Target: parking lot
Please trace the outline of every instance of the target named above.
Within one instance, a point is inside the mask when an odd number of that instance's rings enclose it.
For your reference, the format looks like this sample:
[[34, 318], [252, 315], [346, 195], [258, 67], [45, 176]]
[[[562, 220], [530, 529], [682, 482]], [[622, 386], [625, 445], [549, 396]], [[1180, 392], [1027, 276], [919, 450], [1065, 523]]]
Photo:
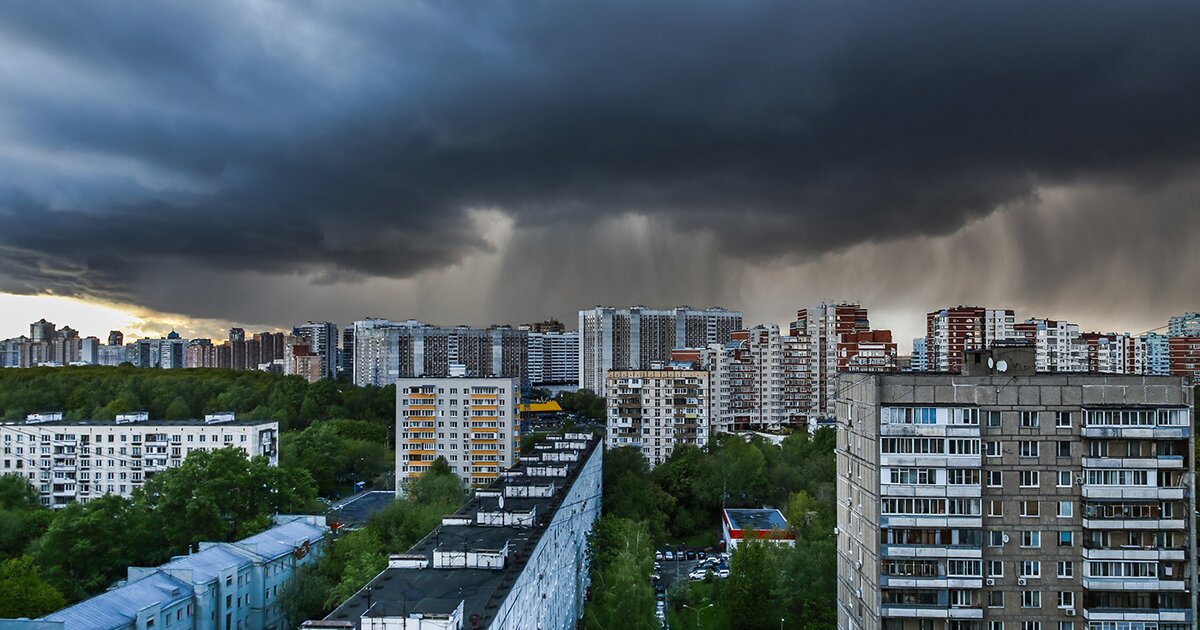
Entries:
[[[655, 572], [659, 579], [655, 580], [656, 600], [663, 602], [663, 606], [657, 609], [662, 611], [667, 604], [671, 587], [677, 583], [689, 581], [689, 575], [703, 561], [697, 552], [672, 553], [673, 559], [669, 560], [665, 558], [665, 550], [658, 550], [658, 554], [663, 554], [663, 558], [659, 560], [657, 553], [655, 562], [658, 568]], [[709, 554], [717, 554], [716, 550], [712, 551], [705, 550], [706, 557], [713, 557]], [[665, 615], [659, 617], [661, 623], [665, 627]], [[728, 567], [727, 559], [722, 566]]]

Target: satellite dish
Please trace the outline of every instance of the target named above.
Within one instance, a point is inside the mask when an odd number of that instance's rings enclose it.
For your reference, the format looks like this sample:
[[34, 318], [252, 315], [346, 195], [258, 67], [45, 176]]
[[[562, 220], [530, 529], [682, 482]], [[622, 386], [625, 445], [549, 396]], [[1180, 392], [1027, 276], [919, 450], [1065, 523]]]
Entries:
[[990, 369], [995, 367], [995, 363], [993, 358], [992, 357], [988, 357], [987, 362], [988, 368]]
[[503, 510], [504, 508], [504, 497], [502, 493], [498, 498], [498, 504], [500, 509]]
[[1005, 372], [1008, 368], [1008, 363], [1004, 360], [999, 360], [996, 364], [996, 369], [1000, 372]]

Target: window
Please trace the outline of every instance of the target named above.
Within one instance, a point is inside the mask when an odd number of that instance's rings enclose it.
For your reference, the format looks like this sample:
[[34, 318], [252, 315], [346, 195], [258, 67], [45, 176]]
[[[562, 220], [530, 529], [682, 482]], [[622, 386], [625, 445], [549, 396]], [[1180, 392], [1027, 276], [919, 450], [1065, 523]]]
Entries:
[[1003, 515], [1003, 502], [1000, 500], [987, 500], [987, 515], [990, 517], [997, 517]]
[[1039, 443], [1036, 441], [1019, 441], [1019, 457], [1039, 457]]
[[989, 541], [988, 545], [991, 547], [1001, 547], [1005, 544], [1004, 535], [1002, 531], [989, 531]]
[[1071, 457], [1071, 445], [1070, 441], [1061, 440], [1057, 442], [1057, 457]]
[[1001, 420], [1001, 416], [999, 411], [987, 411], [987, 426], [993, 428], [1002, 426]]
[[985, 453], [987, 457], [1000, 457], [1002, 452], [1000, 442], [994, 441], [990, 441], [986, 443], [986, 449]]
[[1020, 487], [1025, 488], [1036, 488], [1040, 486], [1040, 476], [1039, 471], [1033, 470], [1022, 470], [1020, 473]]
[[1058, 593], [1058, 608], [1074, 608], [1074, 593], [1069, 591]]
[[980, 482], [980, 473], [979, 469], [948, 469], [948, 484], [953, 485], [978, 485]]
[[988, 487], [1002, 487], [1003, 484], [1001, 471], [987, 471], [987, 483]]
[[1071, 428], [1071, 412], [1065, 411], [1060, 411], [1055, 413], [1055, 422], [1057, 428]]
[[1057, 516], [1060, 518], [1068, 518], [1073, 516], [1073, 501], [1059, 501], [1057, 505]]
[[1070, 487], [1072, 484], [1072, 473], [1068, 470], [1058, 471], [1057, 487]]
[[1025, 517], [1040, 517], [1040, 504], [1037, 500], [1020, 501], [1020, 516]]
[[1004, 606], [1004, 591], [989, 591], [987, 595], [988, 599], [987, 603], [988, 607], [1001, 608]]
[[988, 621], [988, 630], [1004, 630], [1004, 621]]
[[[1022, 621], [1021, 624], [1021, 630], [1041, 630], [1041, 622], [1037, 621]], [[1039, 605], [1036, 607], [1040, 607], [1040, 594], [1038, 594]]]
[[1039, 414], [1035, 411], [1022, 411], [1020, 414], [1020, 426], [1024, 428], [1037, 428], [1039, 425]]
[[[1024, 608], [1041, 608], [1041, 591], [1026, 591], [1022, 591], [1021, 602], [1021, 606]], [[1031, 622], [1023, 622], [1023, 629], [1026, 624]]]
[[988, 577], [1004, 577], [1003, 565], [1003, 561], [993, 560], [988, 562]]
[[1070, 531], [1059, 531], [1059, 546], [1073, 546], [1073, 533]]
[[948, 454], [953, 455], [978, 455], [980, 451], [980, 440], [972, 438], [952, 438], [948, 440]]
[[1075, 630], [1075, 626], [1073, 621], [1060, 621], [1057, 626], [1058, 630]]
[[1021, 547], [1030, 548], [1040, 548], [1040, 531], [1032, 530], [1034, 531], [1022, 531], [1021, 536]]
[[1074, 577], [1074, 561], [1059, 561], [1058, 564], [1057, 577], [1067, 579]]
[[1040, 561], [1020, 561], [1020, 577], [1025, 578], [1040, 578]]

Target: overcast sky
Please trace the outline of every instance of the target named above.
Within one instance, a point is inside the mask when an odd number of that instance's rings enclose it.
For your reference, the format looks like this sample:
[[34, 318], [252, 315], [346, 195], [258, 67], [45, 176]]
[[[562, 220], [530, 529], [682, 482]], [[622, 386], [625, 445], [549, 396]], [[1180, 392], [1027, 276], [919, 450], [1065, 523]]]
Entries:
[[[17, 299], [13, 295], [56, 295], [104, 305], [137, 330], [212, 333], [230, 323], [270, 329], [314, 318], [344, 323], [364, 316], [415, 317], [446, 325], [564, 319], [593, 304], [720, 305], [745, 310], [748, 321], [788, 322], [797, 307], [823, 300], [858, 300], [870, 308], [874, 326], [891, 328], [905, 341], [923, 331], [925, 311], [960, 303], [1016, 308], [1019, 316], [1067, 318], [1090, 330], [1139, 332], [1162, 325], [1170, 315], [1200, 308], [1200, 4], [1184, 2], [681, 2], [370, 2], [280, 3], [208, 1], [180, 3], [23, 3], [9, 7], [0, 23], [0, 295], [0, 337], [27, 332], [29, 303], [51, 315], [70, 301]], [[81, 318], [61, 323], [98, 335], [111, 324]]]

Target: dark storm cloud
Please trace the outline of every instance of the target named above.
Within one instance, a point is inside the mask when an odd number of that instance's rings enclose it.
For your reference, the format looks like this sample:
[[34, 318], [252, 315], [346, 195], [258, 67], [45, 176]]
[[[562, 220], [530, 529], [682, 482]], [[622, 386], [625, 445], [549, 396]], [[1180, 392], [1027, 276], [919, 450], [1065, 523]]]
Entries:
[[357, 276], [409, 277], [491, 248], [467, 210], [493, 207], [515, 219], [516, 229], [585, 230], [603, 218], [642, 213], [675, 231], [714, 234], [722, 255], [739, 259], [806, 258], [859, 243], [950, 232], [1003, 204], [1030, 198], [1040, 186], [1104, 181], [1149, 189], [1194, 173], [1200, 149], [1200, 39], [1194, 36], [1200, 8], [1192, 3], [819, 3], [773, 2], [537, 3], [183, 3], [155, 6], [37, 3], [8, 9], [0, 30], [0, 289], [139, 298], [139, 277], [166, 260], [174, 267], [307, 274], [330, 283]]

